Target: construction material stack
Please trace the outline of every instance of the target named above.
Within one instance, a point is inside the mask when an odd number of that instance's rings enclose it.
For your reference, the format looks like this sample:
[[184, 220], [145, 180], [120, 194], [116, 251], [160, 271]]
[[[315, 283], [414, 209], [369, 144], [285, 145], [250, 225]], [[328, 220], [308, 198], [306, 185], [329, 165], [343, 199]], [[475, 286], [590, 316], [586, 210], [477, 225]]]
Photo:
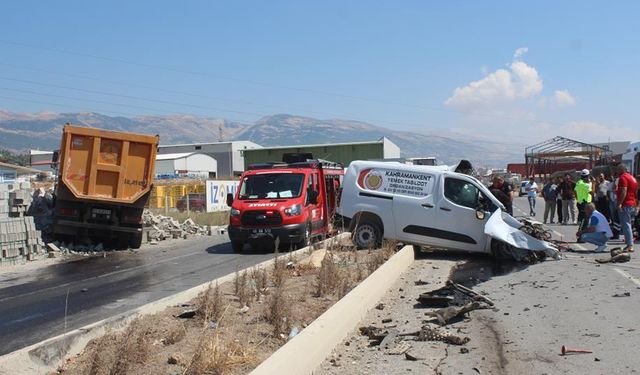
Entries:
[[25, 215], [31, 200], [30, 184], [26, 182], [19, 183], [0, 184], [0, 265], [21, 263], [26, 260], [34, 260], [46, 254], [46, 250], [41, 237], [41, 232], [36, 229], [33, 217]]

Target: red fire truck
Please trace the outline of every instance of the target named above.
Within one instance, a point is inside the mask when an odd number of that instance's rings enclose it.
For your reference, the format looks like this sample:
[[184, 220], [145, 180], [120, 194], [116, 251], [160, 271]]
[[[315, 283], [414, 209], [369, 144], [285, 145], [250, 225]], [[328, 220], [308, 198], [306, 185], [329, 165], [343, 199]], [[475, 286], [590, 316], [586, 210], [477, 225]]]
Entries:
[[242, 174], [235, 198], [232, 193], [227, 196], [227, 203], [231, 208], [228, 232], [233, 250], [240, 253], [247, 243], [256, 248], [272, 247], [278, 244], [299, 248], [309, 245], [313, 238], [329, 235], [333, 230], [331, 223], [336, 208], [338, 193], [344, 172], [344, 168], [342, 164], [321, 160], [305, 159], [301, 161], [295, 157], [285, 155], [283, 159], [290, 162], [253, 164]]

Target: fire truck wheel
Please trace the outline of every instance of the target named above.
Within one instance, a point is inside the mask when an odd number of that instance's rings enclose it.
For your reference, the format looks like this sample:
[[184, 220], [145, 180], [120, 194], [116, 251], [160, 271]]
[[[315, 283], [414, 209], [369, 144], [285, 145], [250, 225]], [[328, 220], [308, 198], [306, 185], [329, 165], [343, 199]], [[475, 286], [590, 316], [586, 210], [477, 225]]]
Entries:
[[231, 245], [233, 252], [238, 253], [242, 253], [244, 248], [244, 244], [243, 242], [233, 241], [232, 240]]
[[297, 249], [300, 249], [311, 245], [312, 236], [311, 225], [310, 223], [306, 223], [304, 237], [297, 245]]
[[353, 239], [358, 249], [373, 249], [381, 246], [382, 242], [381, 230], [377, 223], [369, 219], [363, 217], [360, 221], [354, 231], [353, 235]]

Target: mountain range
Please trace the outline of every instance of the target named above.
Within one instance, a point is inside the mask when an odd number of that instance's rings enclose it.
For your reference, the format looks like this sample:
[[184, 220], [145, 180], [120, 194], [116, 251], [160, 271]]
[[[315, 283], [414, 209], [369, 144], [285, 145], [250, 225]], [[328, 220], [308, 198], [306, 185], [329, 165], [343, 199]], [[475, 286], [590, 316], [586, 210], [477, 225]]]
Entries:
[[464, 158], [483, 166], [502, 167], [508, 162], [522, 161], [523, 145], [486, 140], [479, 137], [449, 133], [413, 132], [389, 129], [358, 121], [335, 119], [323, 120], [285, 114], [278, 114], [264, 117], [252, 123], [242, 123], [219, 118], [210, 118], [187, 115], [121, 117], [114, 117], [96, 113], [64, 113], [42, 112], [30, 114], [16, 113], [0, 110], [0, 148], [21, 151], [31, 149], [49, 150], [58, 149], [63, 125], [69, 123], [120, 131], [126, 131], [160, 135], [161, 144], [248, 140], [264, 146], [272, 146], [371, 141], [386, 137], [400, 147], [402, 156], [409, 157], [435, 156], [440, 162], [451, 163]]

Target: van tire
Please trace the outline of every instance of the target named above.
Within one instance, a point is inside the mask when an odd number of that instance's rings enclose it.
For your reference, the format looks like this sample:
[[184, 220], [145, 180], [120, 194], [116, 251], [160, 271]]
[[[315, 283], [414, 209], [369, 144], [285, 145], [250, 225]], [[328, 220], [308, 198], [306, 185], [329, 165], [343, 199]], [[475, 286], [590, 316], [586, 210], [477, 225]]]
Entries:
[[245, 245], [243, 242], [235, 241], [231, 241], [231, 246], [234, 253], [242, 253]]
[[382, 230], [377, 222], [368, 218], [362, 217], [353, 231], [352, 238], [354, 243], [358, 249], [372, 249], [381, 247], [382, 243]]
[[304, 237], [301, 241], [296, 244], [296, 249], [301, 249], [305, 247], [310, 246], [312, 241], [311, 224], [307, 223], [304, 230]]

